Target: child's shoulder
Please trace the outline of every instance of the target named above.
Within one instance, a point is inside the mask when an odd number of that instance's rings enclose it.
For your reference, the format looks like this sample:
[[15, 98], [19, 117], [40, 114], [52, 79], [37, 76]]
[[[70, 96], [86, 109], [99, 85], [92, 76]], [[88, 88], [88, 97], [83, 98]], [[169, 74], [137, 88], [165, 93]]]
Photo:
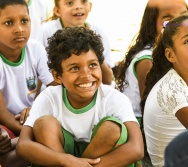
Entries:
[[59, 85], [55, 86], [49, 86], [40, 93], [44, 96], [48, 96], [50, 98], [55, 99], [58, 98], [56, 99], [61, 98], [62, 98], [63, 90], [63, 89], [62, 85]]
[[55, 29], [56, 27], [61, 28], [62, 28], [62, 26], [60, 20], [61, 19], [55, 19], [57, 20], [52, 20], [45, 22], [42, 23], [42, 28], [45, 28], [50, 29], [48, 28]]
[[116, 89], [112, 87], [109, 85], [101, 84], [98, 90], [101, 96], [104, 97], [110, 97], [111, 99], [116, 98], [127, 98], [127, 96]]
[[148, 56], [152, 56], [152, 48], [145, 48], [139, 52], [138, 53], [136, 57]]
[[87, 23], [90, 29], [94, 31], [99, 34], [104, 34], [104, 30], [100, 27], [89, 23]]

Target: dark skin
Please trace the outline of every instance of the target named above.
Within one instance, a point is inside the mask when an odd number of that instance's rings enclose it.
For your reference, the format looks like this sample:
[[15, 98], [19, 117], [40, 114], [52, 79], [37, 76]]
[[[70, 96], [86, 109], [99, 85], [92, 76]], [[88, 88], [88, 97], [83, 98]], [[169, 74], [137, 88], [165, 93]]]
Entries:
[[[12, 131], [15, 135], [19, 136], [20, 132], [22, 128], [22, 126], [26, 120], [26, 119], [29, 115], [29, 113], [31, 108], [29, 105], [28, 107], [21, 110], [20, 114], [16, 115], [14, 115], [10, 112], [7, 110], [5, 101], [1, 91], [0, 89], [0, 124], [4, 125], [5, 126]], [[57, 85], [55, 81], [54, 81], [47, 85], [48, 86], [53, 86]], [[36, 93], [38, 94], [41, 92]]]
[[[120, 129], [118, 125], [108, 121], [102, 124], [96, 135], [89, 145], [86, 149], [81, 158], [75, 157], [69, 154], [64, 153], [64, 150], [62, 146], [64, 144], [64, 140], [60, 125], [54, 117], [49, 116], [45, 116], [38, 119], [35, 124], [33, 128], [26, 126], [23, 127], [17, 147], [17, 153], [27, 160], [36, 164], [56, 166], [73, 167], [71, 166], [80, 167], [89, 167], [93, 166], [98, 167], [107, 167], [105, 166], [114, 167], [123, 167], [128, 165], [132, 163], [136, 160], [142, 159], [144, 154], [143, 151], [144, 150], [143, 145], [142, 135], [139, 128], [137, 123], [133, 122], [128, 122], [124, 123], [127, 128], [129, 135], [128, 142], [127, 142], [116, 149], [111, 151], [118, 139], [120, 133]], [[105, 136], [111, 134], [107, 131], [109, 130], [115, 134], [108, 136], [108, 143]], [[37, 142], [33, 142], [34, 136]], [[37, 153], [41, 155], [40, 157], [34, 153]], [[50, 128], [52, 133], [47, 130]], [[47, 124], [50, 120], [51, 124]], [[118, 156], [120, 155], [127, 155], [125, 156]], [[22, 149], [26, 147], [28, 149]]]
[[138, 79], [138, 83], [139, 87], [140, 97], [142, 98], [145, 87], [145, 82], [147, 74], [151, 68], [152, 66], [152, 61], [149, 59], [144, 59], [140, 61], [136, 64], [136, 71]]
[[0, 164], [4, 167], [26, 167], [29, 163], [23, 160], [19, 157], [16, 155], [16, 151], [15, 150], [18, 139], [18, 137], [13, 139], [10, 139], [10, 138], [5, 130], [0, 127]]

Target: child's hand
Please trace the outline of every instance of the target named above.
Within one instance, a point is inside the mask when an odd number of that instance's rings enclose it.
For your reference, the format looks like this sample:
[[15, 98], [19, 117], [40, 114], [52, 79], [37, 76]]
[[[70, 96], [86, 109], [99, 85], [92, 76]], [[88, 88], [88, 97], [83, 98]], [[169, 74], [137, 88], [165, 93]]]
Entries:
[[10, 136], [9, 138], [8, 134], [5, 130], [0, 127], [0, 155], [2, 155], [12, 150], [13, 149], [12, 146]]
[[29, 115], [29, 114], [31, 107], [29, 107], [24, 109], [23, 109], [20, 114], [15, 115], [15, 119], [20, 121], [21, 126], [23, 123], [24, 125], [24, 123]]
[[72, 156], [73, 157], [66, 162], [68, 163], [63, 166], [66, 167], [73, 167], [71, 166], [78, 167], [92, 167], [92, 165], [95, 165], [99, 163], [100, 162], [100, 158], [93, 159], [83, 158], [79, 158]]

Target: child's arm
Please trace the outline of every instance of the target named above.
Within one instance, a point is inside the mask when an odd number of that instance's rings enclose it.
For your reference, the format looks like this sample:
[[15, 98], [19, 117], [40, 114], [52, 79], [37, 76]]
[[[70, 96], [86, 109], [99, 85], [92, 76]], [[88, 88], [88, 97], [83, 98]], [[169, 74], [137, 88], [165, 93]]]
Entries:
[[152, 66], [152, 60], [150, 59], [144, 59], [140, 61], [136, 64], [136, 71], [138, 78], [138, 83], [140, 95], [141, 99], [142, 98], [145, 88], [145, 83], [147, 74], [150, 70]]
[[21, 130], [22, 126], [19, 122], [19, 121], [16, 120], [14, 115], [7, 110], [3, 95], [2, 94], [1, 89], [0, 91], [0, 124], [4, 125], [5, 126], [13, 132], [14, 134], [19, 135], [19, 134]]
[[188, 107], [184, 107], [180, 109], [176, 112], [175, 116], [177, 117], [177, 118], [186, 129], [188, 128], [188, 122], [187, 118], [188, 114]]
[[129, 165], [137, 161], [142, 159], [144, 155], [144, 148], [142, 135], [139, 127], [137, 123], [135, 122], [126, 122], [124, 123], [127, 129], [128, 133], [128, 140], [127, 142], [116, 149], [103, 156], [100, 157], [101, 159], [100, 163], [96, 165], [93, 166], [95, 167], [107, 167], [105, 166], [112, 167], [124, 167]]
[[[24, 159], [34, 164], [37, 164], [45, 166], [52, 166], [75, 167], [93, 167], [89, 164], [95, 164], [99, 163], [100, 159], [96, 159], [78, 158], [73, 156], [69, 154], [63, 153], [65, 152], [59, 153], [61, 152], [54, 151], [43, 145], [39, 143], [32, 141], [34, 140], [34, 136], [32, 127], [27, 126], [23, 126], [19, 139], [16, 149], [18, 155]], [[50, 133], [50, 132], [51, 131], [47, 132]]]
[[113, 75], [112, 69], [111, 69], [104, 61], [101, 67], [102, 73], [102, 83], [105, 84], [110, 85], [112, 83]]
[[46, 86], [57, 86], [58, 84], [54, 81], [49, 84]]

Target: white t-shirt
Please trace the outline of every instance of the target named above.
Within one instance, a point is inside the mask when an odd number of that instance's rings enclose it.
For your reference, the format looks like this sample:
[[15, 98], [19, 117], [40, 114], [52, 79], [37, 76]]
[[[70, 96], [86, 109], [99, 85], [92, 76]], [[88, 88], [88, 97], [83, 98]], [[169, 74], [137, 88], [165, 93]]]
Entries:
[[[62, 25], [60, 21], [60, 19], [56, 19], [58, 20], [54, 20], [44, 23], [41, 28], [38, 34], [37, 39], [39, 41], [43, 44], [45, 48], [48, 46], [48, 42], [47, 39], [53, 35], [57, 30], [61, 30], [62, 29]], [[107, 36], [106, 36], [102, 30], [95, 26], [89, 24], [90, 29], [94, 31], [102, 37], [103, 44], [104, 48], [103, 56], [104, 56], [105, 61], [110, 68], [114, 67], [114, 63], [111, 57], [111, 50]]]
[[160, 167], [164, 166], [164, 151], [169, 142], [179, 134], [186, 130], [184, 126], [180, 122], [175, 115], [178, 110], [184, 107], [188, 107], [188, 88], [185, 82], [174, 69], [171, 69], [166, 75], [157, 82], [150, 92], [148, 96], [145, 104], [143, 121], [144, 123], [144, 130], [146, 139], [147, 149], [154, 167]]
[[31, 33], [30, 37], [34, 39], [36, 39], [37, 34], [43, 22], [47, 20], [48, 18], [49, 9], [48, 9], [49, 7], [47, 2], [44, 2], [47, 0], [30, 0], [28, 4], [29, 11], [29, 15], [31, 20]]
[[81, 109], [74, 109], [69, 103], [65, 94], [62, 90], [62, 86], [49, 87], [42, 91], [35, 101], [30, 112], [30, 116], [27, 119], [24, 125], [27, 125], [33, 127], [35, 120], [41, 116], [46, 115], [51, 115], [55, 117], [59, 122], [62, 127], [74, 135], [76, 141], [82, 141], [89, 142], [92, 132], [93, 127], [103, 118], [106, 116], [113, 116], [117, 118], [123, 122], [132, 121], [137, 122], [133, 112], [131, 104], [128, 98], [123, 94], [107, 85], [101, 85], [98, 90], [95, 103], [94, 101], [87, 106]]
[[133, 111], [134, 111], [136, 117], [142, 117], [140, 105], [141, 98], [140, 97], [140, 93], [139, 89], [137, 76], [135, 68], [135, 64], [141, 60], [146, 59], [151, 59], [152, 61], [152, 49], [145, 49], [141, 51], [134, 57], [134, 58], [131, 62], [126, 72], [126, 77], [125, 79], [127, 83], [124, 87], [124, 91], [123, 92], [130, 100], [133, 107]]
[[46, 52], [43, 46], [37, 41], [30, 39], [27, 43], [25, 48], [22, 49], [22, 54], [21, 59], [18, 63], [13, 63], [9, 61], [4, 57], [0, 54], [0, 89], [2, 92], [3, 96], [5, 100], [7, 109], [13, 114], [15, 115], [21, 112], [21, 110], [27, 107], [31, 106], [34, 100], [36, 92], [36, 88], [38, 77], [46, 86], [54, 80], [52, 74], [49, 72], [47, 64], [47, 59]]

